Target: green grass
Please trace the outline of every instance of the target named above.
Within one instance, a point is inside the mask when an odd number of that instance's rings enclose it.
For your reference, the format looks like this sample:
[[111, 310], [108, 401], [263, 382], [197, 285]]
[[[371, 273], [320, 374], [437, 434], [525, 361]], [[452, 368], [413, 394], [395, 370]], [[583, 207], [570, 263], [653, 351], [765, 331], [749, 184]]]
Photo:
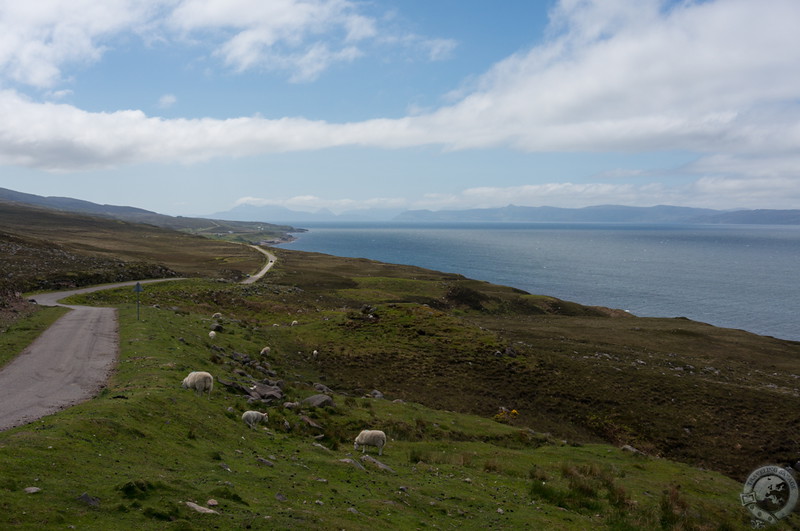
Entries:
[[[38, 272], [31, 285], [69, 285], [99, 278], [183, 270], [207, 278], [151, 285], [141, 294], [141, 320], [136, 320], [135, 295], [129, 288], [77, 296], [72, 302], [119, 307], [122, 354], [110, 384], [97, 399], [0, 435], [0, 528], [85, 529], [404, 528], [428, 527], [583, 529], [738, 529], [750, 524], [738, 498], [744, 478], [758, 465], [796, 461], [800, 448], [795, 432], [800, 419], [800, 344], [678, 319], [645, 319], [605, 308], [591, 307], [420, 268], [277, 249], [278, 263], [262, 281], [246, 286], [229, 282], [264, 259], [245, 247], [114, 222], [54, 215], [55, 219], [31, 219], [30, 236], [0, 236], [20, 253], [1, 258], [13, 273]], [[190, 370], [206, 370], [227, 381], [256, 370], [240, 361], [245, 354], [253, 358], [268, 344], [270, 379], [281, 380], [287, 401], [297, 401], [318, 392], [311, 385], [320, 381], [336, 391], [336, 407], [299, 411], [272, 404], [266, 429], [248, 430], [239, 419], [244, 409], [258, 408], [219, 383], [210, 400], [180, 389], [181, 380]], [[383, 428], [391, 439], [381, 460], [395, 471], [362, 470], [340, 460], [354, 457], [351, 440], [362, 428]], [[22, 349], [55, 314], [48, 310], [18, 321], [2, 335], [6, 360]], [[183, 502], [205, 503], [214, 498], [219, 515], [200, 515]], [[222, 312], [222, 329], [213, 341], [207, 336], [214, 312]], [[616, 449], [632, 443], [651, 457], [634, 456]], [[494, 419], [500, 407], [518, 410], [518, 415]], [[384, 392], [386, 401], [362, 398], [375, 388]], [[97, 506], [78, 499], [83, 493], [98, 500]], [[43, 489], [35, 495], [23, 492], [30, 485]], [[796, 517], [785, 524], [798, 528]]]
[[[120, 307], [122, 357], [109, 386], [95, 399], [23, 427], [0, 433], [0, 526], [4, 529], [189, 529], [294, 528], [353, 529], [439, 527], [581, 529], [660, 529], [662, 520], [682, 529], [744, 529], [747, 521], [737, 498], [742, 484], [713, 472], [666, 460], [633, 456], [605, 444], [566, 444], [551, 435], [469, 414], [433, 409], [418, 403], [368, 399], [349, 393], [335, 395], [336, 407], [299, 412], [276, 405], [269, 407], [270, 421], [259, 430], [249, 430], [240, 420], [241, 411], [255, 407], [218, 384], [210, 400], [180, 388], [180, 380], [191, 370], [207, 370], [224, 379], [236, 378], [233, 352], [255, 354], [280, 331], [287, 336], [278, 340], [270, 366], [284, 382], [287, 400], [297, 400], [315, 393], [311, 385], [321, 375], [280, 346], [306, 325], [273, 327], [271, 322], [238, 319], [235, 307], [221, 306], [224, 330], [213, 342], [207, 337], [211, 313], [193, 311], [190, 302], [204, 309], [207, 295], [221, 289], [217, 284], [192, 281], [147, 289], [148, 303], [137, 322], [134, 304], [125, 301]], [[392, 474], [360, 461], [351, 439], [365, 427], [384, 428], [390, 439], [382, 457], [374, 456], [394, 470]], [[188, 500], [204, 506], [214, 498], [218, 514], [198, 514], [185, 505]], [[323, 426], [322, 431], [307, 427], [299, 415], [306, 414]], [[106, 293], [107, 298], [129, 299], [128, 289]], [[349, 457], [365, 464], [365, 471], [340, 461]], [[84, 493], [99, 500], [96, 507], [78, 499]], [[23, 489], [32, 486], [42, 488], [37, 494], [26, 494]]]

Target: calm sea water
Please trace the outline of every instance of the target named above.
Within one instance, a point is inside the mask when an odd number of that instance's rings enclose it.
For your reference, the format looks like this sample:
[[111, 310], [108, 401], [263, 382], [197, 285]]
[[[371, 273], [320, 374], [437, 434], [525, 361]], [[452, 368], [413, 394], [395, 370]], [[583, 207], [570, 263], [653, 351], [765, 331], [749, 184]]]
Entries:
[[462, 274], [468, 277], [585, 304], [625, 309], [638, 316], [661, 317], [681, 316], [723, 327], [737, 328], [785, 339], [800, 340], [800, 227], [778, 226], [581, 224], [472, 224], [432, 225], [386, 224], [328, 224], [324, 225], [303, 225], [309, 232], [296, 235], [299, 239], [283, 247], [350, 257], [360, 257]]

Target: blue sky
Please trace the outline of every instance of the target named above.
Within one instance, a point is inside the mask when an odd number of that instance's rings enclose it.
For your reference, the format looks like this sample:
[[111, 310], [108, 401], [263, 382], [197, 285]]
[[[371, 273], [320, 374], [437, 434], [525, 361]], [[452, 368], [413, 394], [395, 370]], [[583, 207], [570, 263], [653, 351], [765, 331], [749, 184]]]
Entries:
[[647, 206], [662, 204], [715, 208], [800, 208], [800, 3], [795, 0], [571, 0], [490, 2], [467, 0], [71, 0], [0, 1], [0, 186], [28, 193], [74, 197], [101, 203], [132, 205], [172, 215], [206, 215], [242, 204], [286, 206], [295, 210], [428, 209], [480, 208], [515, 205], [577, 207], [600, 204]]

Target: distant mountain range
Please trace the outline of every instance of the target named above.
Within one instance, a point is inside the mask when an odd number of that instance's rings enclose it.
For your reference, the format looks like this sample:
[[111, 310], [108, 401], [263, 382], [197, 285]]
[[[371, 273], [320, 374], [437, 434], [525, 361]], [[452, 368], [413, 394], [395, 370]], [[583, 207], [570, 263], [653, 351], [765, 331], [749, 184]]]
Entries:
[[278, 206], [240, 205], [228, 211], [197, 217], [170, 216], [130, 206], [103, 205], [68, 197], [46, 197], [0, 188], [0, 200], [12, 201], [49, 208], [101, 216], [180, 230], [198, 230], [208, 226], [208, 220], [250, 223], [264, 223], [274, 225], [273, 229], [291, 232], [296, 230], [287, 224], [338, 222], [387, 222], [430, 223], [495, 222], [521, 222], [672, 223], [800, 225], [800, 209], [776, 210], [770, 209], [725, 211], [710, 209], [670, 206], [637, 207], [614, 205], [605, 205], [575, 208], [508, 206], [496, 208], [457, 210], [398, 210], [381, 209], [348, 211], [338, 215], [328, 210], [312, 212], [297, 211]]
[[390, 221], [416, 223], [506, 222], [577, 222], [636, 223], [698, 223], [721, 224], [759, 224], [800, 225], [800, 210], [745, 210], [725, 211], [710, 209], [670, 206], [636, 207], [613, 205], [605, 205], [577, 208], [507, 206], [498, 208], [458, 210], [410, 210], [406, 211], [374, 210], [345, 212], [338, 215], [326, 210], [311, 212], [296, 211], [277, 206], [266, 206], [240, 205], [228, 211], [212, 214], [213, 218], [246, 221], [269, 221], [274, 223], [355, 222], [362, 221], [385, 222]]

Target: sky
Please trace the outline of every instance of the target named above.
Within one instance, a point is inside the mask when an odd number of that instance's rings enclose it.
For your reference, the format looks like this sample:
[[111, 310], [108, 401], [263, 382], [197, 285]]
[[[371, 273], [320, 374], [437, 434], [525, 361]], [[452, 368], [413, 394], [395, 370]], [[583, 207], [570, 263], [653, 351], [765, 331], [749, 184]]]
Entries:
[[0, 0], [0, 187], [39, 195], [72, 197], [105, 204], [130, 205], [172, 215], [208, 215], [243, 205], [277, 205], [300, 211], [384, 209], [463, 209], [507, 206], [673, 205], [721, 209], [800, 208], [800, 4], [797, 0], [539, 0], [103, 0]]

